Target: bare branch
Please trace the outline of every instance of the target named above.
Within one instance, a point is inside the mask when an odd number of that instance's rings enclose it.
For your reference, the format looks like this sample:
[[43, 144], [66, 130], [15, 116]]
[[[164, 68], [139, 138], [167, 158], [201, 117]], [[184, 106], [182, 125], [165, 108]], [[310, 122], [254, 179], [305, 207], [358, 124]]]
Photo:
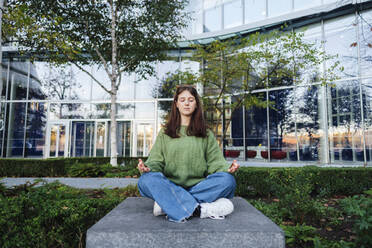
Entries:
[[113, 92], [109, 90], [101, 83], [89, 72], [77, 63], [75, 61], [71, 61], [71, 63], [72, 63], [76, 66], [82, 71], [83, 71], [88, 75], [100, 86], [101, 86], [101, 88], [111, 95], [112, 93]]

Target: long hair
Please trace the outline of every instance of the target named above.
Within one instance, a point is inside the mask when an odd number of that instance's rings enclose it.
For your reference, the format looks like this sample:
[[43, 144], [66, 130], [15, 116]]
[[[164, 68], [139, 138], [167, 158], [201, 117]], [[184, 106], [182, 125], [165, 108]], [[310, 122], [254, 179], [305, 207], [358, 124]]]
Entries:
[[193, 86], [187, 85], [181, 85], [177, 87], [173, 100], [171, 112], [167, 122], [165, 125], [164, 133], [173, 138], [177, 138], [181, 137], [178, 134], [180, 129], [181, 123], [181, 116], [176, 104], [177, 103], [179, 94], [186, 90], [190, 92], [191, 95], [193, 95], [196, 101], [196, 108], [192, 114], [189, 126], [188, 126], [186, 134], [189, 136], [206, 137], [207, 135], [207, 129], [202, 107], [198, 94], [196, 90]]

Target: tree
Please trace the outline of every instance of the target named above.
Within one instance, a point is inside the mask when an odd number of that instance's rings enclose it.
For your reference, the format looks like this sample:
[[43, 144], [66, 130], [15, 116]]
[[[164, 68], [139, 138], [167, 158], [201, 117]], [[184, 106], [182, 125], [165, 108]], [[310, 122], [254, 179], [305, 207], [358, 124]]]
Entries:
[[[179, 77], [183, 77], [184, 83], [194, 84], [198, 83], [204, 86], [203, 101], [206, 110], [217, 115], [217, 121], [222, 120], [222, 141], [224, 145], [225, 137], [231, 120], [225, 118], [227, 108], [232, 113], [244, 105], [248, 109], [252, 107], [267, 107], [267, 100], [251, 92], [258, 89], [297, 84], [298, 85], [307, 84], [316, 81], [323, 83], [337, 79], [337, 71], [342, 69], [337, 61], [330, 65], [323, 75], [318, 73], [320, 65], [333, 57], [329, 56], [314, 44], [305, 42], [303, 38], [304, 34], [281, 30], [268, 33], [254, 33], [245, 38], [237, 38], [225, 41], [215, 41], [208, 45], [196, 45], [194, 53], [191, 59], [195, 61], [200, 61], [202, 65], [197, 73], [189, 72], [175, 72]], [[195, 75], [192, 77], [184, 77], [185, 73]], [[216, 134], [219, 126], [215, 125]], [[234, 101], [230, 101], [233, 95]], [[269, 105], [274, 104], [269, 101]]]
[[[55, 68], [49, 67], [47, 74], [43, 78], [41, 82], [41, 87], [42, 85], [43, 90], [50, 99], [62, 100], [77, 100], [79, 99], [78, 95], [76, 91], [81, 88], [81, 84], [76, 81], [75, 75], [72, 69], [68, 70], [64, 67], [60, 68]], [[51, 111], [57, 113], [61, 119], [63, 115], [63, 108], [66, 107], [70, 110], [75, 110], [81, 105], [76, 103], [62, 103], [58, 105], [52, 105]]]
[[[134, 72], [143, 77], [153, 72], [153, 62], [166, 58], [165, 50], [172, 48], [180, 36], [180, 30], [187, 24], [187, 15], [183, 10], [188, 1], [172, 0], [109, 0], [105, 1], [91, 0], [82, 0], [72, 1], [66, 0], [54, 1], [32, 0], [9, 0], [4, 22], [6, 38], [17, 42], [24, 51], [32, 55], [44, 55], [48, 61], [58, 64], [72, 63], [87, 74], [111, 96], [110, 114], [112, 126], [110, 131], [111, 149], [111, 165], [117, 165], [116, 106], [117, 91], [120, 84], [122, 74]], [[84, 65], [97, 65], [103, 67], [110, 80], [110, 87], [107, 87], [91, 73], [85, 69]]]

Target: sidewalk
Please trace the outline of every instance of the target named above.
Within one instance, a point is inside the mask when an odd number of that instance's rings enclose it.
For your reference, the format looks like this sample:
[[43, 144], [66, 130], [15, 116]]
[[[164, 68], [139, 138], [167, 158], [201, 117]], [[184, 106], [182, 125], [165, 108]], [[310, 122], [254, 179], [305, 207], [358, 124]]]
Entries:
[[[109, 189], [116, 188], [123, 188], [129, 185], [136, 185], [139, 179], [133, 178], [53, 178], [47, 177], [49, 178], [41, 178], [41, 179], [46, 181], [46, 183], [52, 183], [50, 182], [58, 181], [63, 184], [76, 188], [84, 189], [88, 189], [109, 188]], [[4, 184], [4, 186], [8, 187], [12, 187], [18, 185], [24, 184], [28, 182], [32, 183], [35, 180], [40, 178], [30, 178], [6, 178], [0, 179], [0, 182]], [[46, 184], [42, 182], [35, 186], [40, 186]]]

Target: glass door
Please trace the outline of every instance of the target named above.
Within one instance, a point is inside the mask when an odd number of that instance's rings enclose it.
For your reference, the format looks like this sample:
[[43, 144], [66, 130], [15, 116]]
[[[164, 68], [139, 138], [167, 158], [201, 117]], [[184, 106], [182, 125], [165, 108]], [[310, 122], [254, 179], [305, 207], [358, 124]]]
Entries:
[[68, 122], [62, 122], [58, 123], [49, 123], [47, 130], [47, 139], [46, 148], [47, 152], [45, 153], [47, 157], [68, 157], [69, 134], [69, 126]]
[[94, 146], [94, 125], [95, 127], [94, 121], [74, 121], [73, 123], [72, 121], [71, 146], [71, 153], [70, 153], [72, 157], [91, 157], [93, 156]]
[[136, 136], [134, 140], [136, 144], [134, 145], [135, 149], [133, 153], [136, 156], [148, 156], [149, 152], [151, 149], [153, 142], [154, 128], [154, 124], [152, 123], [137, 123], [136, 126]]

